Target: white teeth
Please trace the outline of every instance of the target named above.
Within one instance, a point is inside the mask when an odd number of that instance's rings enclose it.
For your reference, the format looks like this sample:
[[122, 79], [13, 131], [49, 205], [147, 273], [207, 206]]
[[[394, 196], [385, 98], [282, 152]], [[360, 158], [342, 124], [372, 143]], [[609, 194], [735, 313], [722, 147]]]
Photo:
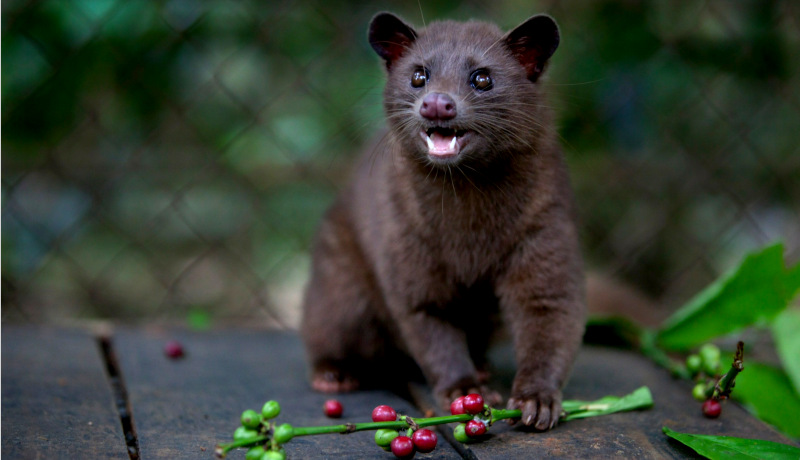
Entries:
[[432, 139], [431, 139], [430, 136], [426, 137], [427, 146], [429, 150], [429, 151], [433, 151], [435, 149], [435, 145]]
[[455, 149], [457, 139], [454, 135], [449, 144], [449, 149], [450, 151], [454, 151]]

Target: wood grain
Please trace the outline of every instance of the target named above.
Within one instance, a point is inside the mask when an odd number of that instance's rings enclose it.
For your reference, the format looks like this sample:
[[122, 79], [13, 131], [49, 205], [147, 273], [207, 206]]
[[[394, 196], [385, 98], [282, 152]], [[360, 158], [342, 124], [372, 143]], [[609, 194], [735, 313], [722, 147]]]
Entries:
[[9, 459], [65, 458], [129, 459], [118, 415], [97, 342], [90, 334], [82, 331], [26, 326], [2, 327], [2, 458]]

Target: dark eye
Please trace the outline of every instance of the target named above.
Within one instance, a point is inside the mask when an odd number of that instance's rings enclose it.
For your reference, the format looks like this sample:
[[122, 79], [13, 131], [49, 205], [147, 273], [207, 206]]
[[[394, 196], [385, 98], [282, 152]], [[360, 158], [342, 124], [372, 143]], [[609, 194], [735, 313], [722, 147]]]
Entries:
[[411, 85], [416, 88], [424, 87], [429, 77], [429, 73], [427, 69], [420, 67], [415, 70], [411, 77]]
[[489, 74], [488, 70], [484, 69], [479, 69], [472, 73], [470, 79], [470, 83], [473, 88], [480, 91], [487, 91], [491, 89], [493, 85], [493, 82]]

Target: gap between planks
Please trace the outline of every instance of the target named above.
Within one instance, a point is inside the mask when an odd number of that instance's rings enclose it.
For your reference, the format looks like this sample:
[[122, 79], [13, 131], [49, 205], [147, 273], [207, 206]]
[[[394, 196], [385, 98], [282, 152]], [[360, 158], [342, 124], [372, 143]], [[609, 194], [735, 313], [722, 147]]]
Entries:
[[118, 412], [130, 460], [140, 460], [138, 440], [136, 433], [131, 407], [123, 377], [120, 368], [113, 346], [111, 337], [107, 336], [100, 336], [96, 338], [99, 346], [107, 374], [112, 393], [114, 397], [114, 402]]

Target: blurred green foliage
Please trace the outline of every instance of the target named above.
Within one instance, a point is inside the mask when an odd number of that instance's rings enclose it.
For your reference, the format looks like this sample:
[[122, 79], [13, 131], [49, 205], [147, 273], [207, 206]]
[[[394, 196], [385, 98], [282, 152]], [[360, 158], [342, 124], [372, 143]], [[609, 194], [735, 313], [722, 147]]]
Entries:
[[549, 67], [550, 89], [578, 197], [587, 259], [670, 304], [686, 299], [740, 258], [741, 253], [776, 238], [785, 239], [789, 260], [797, 259], [800, 233], [800, 152], [797, 129], [800, 124], [799, 5], [791, 1], [603, 1], [591, 2], [455, 1], [366, 3], [337, 0], [300, 2], [91, 0], [13, 1], [2, 3], [2, 236], [3, 318], [45, 321], [76, 317], [151, 319], [183, 317], [189, 312], [208, 311], [219, 317], [265, 315], [291, 324], [308, 264], [307, 251], [316, 225], [360, 149], [382, 127], [382, 68], [365, 39], [367, 23], [378, 8], [395, 11], [417, 26], [441, 18], [490, 20], [508, 30], [535, 12], [549, 12], [561, 25], [562, 42]]

